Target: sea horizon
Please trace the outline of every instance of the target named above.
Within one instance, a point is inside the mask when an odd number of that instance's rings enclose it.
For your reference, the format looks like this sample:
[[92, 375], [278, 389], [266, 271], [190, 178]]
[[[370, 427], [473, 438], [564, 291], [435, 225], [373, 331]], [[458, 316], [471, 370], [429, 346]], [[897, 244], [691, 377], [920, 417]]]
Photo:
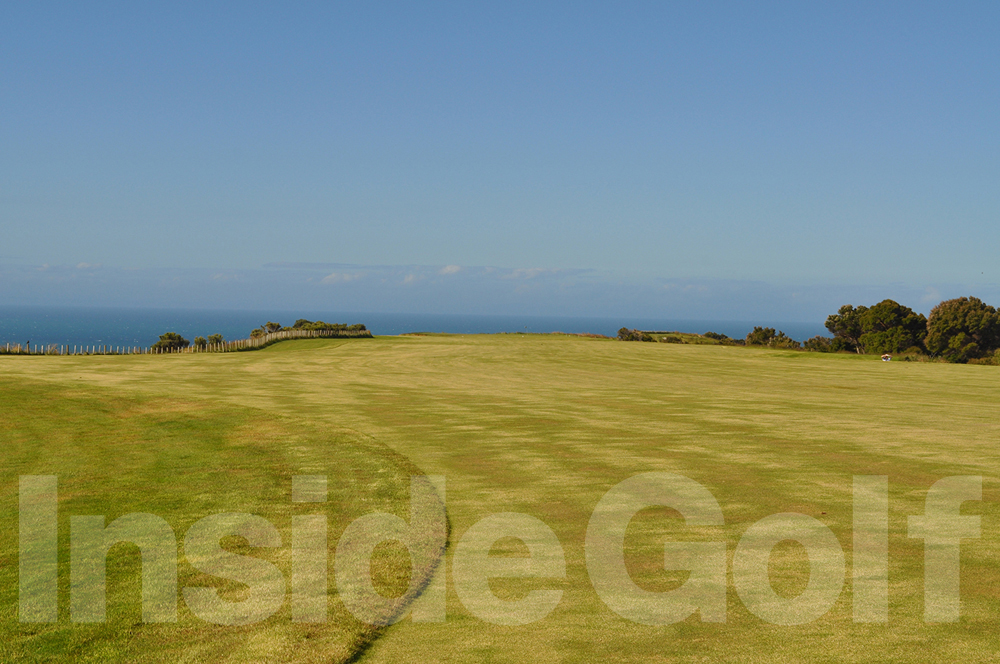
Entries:
[[300, 310], [296, 311], [88, 307], [7, 305], [0, 307], [0, 344], [76, 345], [151, 346], [164, 332], [176, 332], [192, 341], [197, 336], [221, 334], [228, 340], [247, 338], [253, 329], [271, 320], [290, 327], [299, 317], [331, 323], [364, 324], [375, 335], [396, 335], [421, 332], [462, 334], [533, 333], [578, 333], [614, 336], [621, 327], [649, 330], [694, 333], [716, 332], [741, 339], [757, 325], [779, 329], [799, 341], [827, 332], [821, 323], [786, 321], [735, 321], [632, 316], [573, 317], [569, 316], [452, 314]]

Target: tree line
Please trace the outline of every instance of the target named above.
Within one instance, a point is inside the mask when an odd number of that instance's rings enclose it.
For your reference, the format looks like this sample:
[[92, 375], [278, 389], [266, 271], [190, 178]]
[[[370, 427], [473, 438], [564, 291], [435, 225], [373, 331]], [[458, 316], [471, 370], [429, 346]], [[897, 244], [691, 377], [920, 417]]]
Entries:
[[332, 324], [321, 321], [310, 321], [306, 319], [299, 319], [290, 327], [284, 327], [279, 323], [270, 321], [251, 331], [250, 336], [252, 338], [263, 336], [270, 333], [292, 330], [323, 331], [356, 332], [355, 333], [367, 331], [365, 324], [355, 324], [351, 325], [341, 324]]
[[[329, 331], [343, 332], [345, 336], [370, 336], [364, 324], [332, 324], [321, 321], [310, 321], [306, 319], [299, 319], [290, 327], [284, 327], [279, 323], [270, 321], [251, 331], [250, 338], [256, 338], [272, 333], [291, 330]], [[159, 340], [152, 346], [154, 351], [169, 352], [175, 351], [189, 347], [192, 342], [175, 332], [168, 332], [159, 336]], [[192, 343], [197, 348], [205, 348], [211, 345], [220, 345], [226, 342], [222, 334], [212, 334], [207, 337], [197, 336]]]
[[975, 297], [961, 297], [940, 302], [927, 317], [888, 298], [870, 307], [847, 304], [826, 318], [825, 326], [833, 336], [816, 336], [800, 344], [775, 328], [757, 326], [743, 339], [733, 339], [724, 334], [709, 331], [702, 335], [673, 335], [664, 337], [660, 333], [621, 328], [617, 339], [629, 341], [688, 343], [685, 337], [697, 337], [694, 342], [768, 347], [823, 352], [851, 352], [861, 354], [901, 354], [907, 359], [936, 359], [953, 363], [1000, 364], [1000, 311]]
[[807, 349], [833, 351], [851, 351], [863, 354], [905, 353], [911, 355], [924, 355], [956, 363], [1000, 364], [1000, 311], [975, 297], [962, 297], [944, 301], [935, 306], [926, 317], [890, 299], [886, 299], [872, 307], [845, 305], [827, 318], [825, 326], [833, 334], [832, 338], [816, 337], [806, 342]]
[[[180, 333], [168, 332], [159, 336], [159, 340], [152, 346], [153, 351], [170, 352], [185, 348], [191, 345], [191, 341], [183, 337]], [[202, 348], [212, 345], [218, 345], [226, 342], [222, 334], [211, 334], [207, 338], [200, 336], [195, 337], [194, 342], [195, 347]]]

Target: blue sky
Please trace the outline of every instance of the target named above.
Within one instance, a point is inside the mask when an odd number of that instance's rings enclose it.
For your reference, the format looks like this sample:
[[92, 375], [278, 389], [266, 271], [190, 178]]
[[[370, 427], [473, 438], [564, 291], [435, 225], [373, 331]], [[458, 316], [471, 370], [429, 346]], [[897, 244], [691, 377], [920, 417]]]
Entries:
[[[632, 314], [726, 318], [733, 307], [766, 307], [782, 320], [811, 319], [851, 299], [893, 297], [925, 312], [938, 296], [1000, 296], [1000, 122], [1000, 6], [995, 3], [631, 3], [506, 3], [482, 4], [25, 3], [3, 8], [0, 41], [0, 303], [71, 303], [266, 307], [300, 298], [315, 307], [450, 313], [474, 308], [501, 313]], [[274, 264], [296, 265], [275, 281]]]

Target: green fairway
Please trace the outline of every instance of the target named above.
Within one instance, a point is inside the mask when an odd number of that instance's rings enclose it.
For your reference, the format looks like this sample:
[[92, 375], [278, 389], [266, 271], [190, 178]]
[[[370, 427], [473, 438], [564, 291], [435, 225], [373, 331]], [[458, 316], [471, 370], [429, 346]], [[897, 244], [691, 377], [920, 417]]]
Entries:
[[[147, 395], [92, 386], [78, 378], [70, 385], [17, 377], [0, 390], [0, 446], [3, 450], [0, 519], [0, 661], [157, 662], [344, 662], [370, 643], [379, 631], [355, 619], [335, 601], [327, 624], [292, 624], [287, 606], [262, 623], [240, 627], [210, 625], [182, 608], [177, 623], [145, 624], [140, 607], [140, 559], [137, 548], [118, 545], [108, 553], [107, 621], [89, 626], [69, 621], [69, 515], [104, 515], [107, 523], [127, 513], [144, 512], [163, 517], [179, 536], [200, 518], [219, 513], [247, 513], [264, 517], [277, 527], [287, 547], [292, 517], [326, 511], [335, 538], [351, 520], [371, 511], [406, 512], [411, 474], [420, 472], [401, 457], [354, 432], [325, 427], [319, 430], [287, 417], [222, 402]], [[60, 624], [18, 624], [18, 474], [59, 476]], [[377, 585], [394, 594], [403, 593], [410, 575], [410, 559], [402, 548], [381, 550], [372, 566]], [[291, 476], [326, 474], [339, 478], [329, 485], [328, 505], [291, 503]], [[245, 586], [201, 574], [189, 565], [179, 565], [179, 585], [216, 587], [225, 600], [238, 602], [246, 598]], [[288, 577], [288, 550], [259, 548], [253, 554], [274, 564]], [[243, 555], [250, 551], [245, 542], [228, 541], [223, 546]], [[426, 576], [430, 572], [425, 562], [414, 574]], [[331, 579], [330, 595], [337, 596]]]
[[[16, 656], [45, 660], [80, 652], [80, 659], [216, 660], [220, 652], [234, 660], [317, 661], [343, 659], [367, 632], [333, 600], [330, 624], [308, 637], [282, 612], [260, 625], [240, 629], [209, 626], [183, 613], [179, 625], [138, 625], [138, 592], [125, 573], [139, 567], [123, 548], [121, 581], [111, 589], [124, 597], [106, 625], [81, 627], [65, 621], [54, 627], [16, 624], [17, 475], [57, 473], [67, 513], [116, 515], [138, 510], [162, 514], [179, 534], [199, 516], [238, 509], [267, 516], [280, 526], [294, 511], [287, 494], [291, 474], [329, 474], [332, 543], [351, 517], [379, 509], [405, 515], [408, 472], [445, 476], [452, 543], [481, 519], [498, 512], [534, 515], [554, 530], [566, 554], [566, 579], [497, 580], [490, 585], [499, 596], [513, 600], [534, 589], [562, 589], [559, 607], [539, 622], [517, 627], [493, 625], [467, 612], [448, 577], [447, 621], [438, 623], [403, 622], [387, 630], [362, 657], [365, 662], [654, 661], [990, 661], [1000, 649], [1000, 513], [998, 506], [1000, 367], [881, 361], [877, 358], [709, 345], [634, 343], [549, 335], [491, 336], [430, 336], [286, 342], [254, 353], [110, 357], [0, 357], [3, 530], [0, 546], [3, 646]], [[726, 521], [722, 528], [692, 530], [665, 507], [641, 511], [628, 526], [626, 559], [631, 576], [644, 590], [663, 591], [680, 586], [685, 576], [663, 570], [663, 542], [676, 539], [724, 539], [730, 559], [748, 526], [776, 512], [800, 512], [832, 528], [847, 557], [847, 578], [838, 602], [820, 619], [798, 626], [770, 625], [747, 610], [729, 579], [725, 623], [702, 623], [697, 615], [670, 626], [639, 625], [616, 615], [598, 598], [587, 572], [583, 542], [591, 514], [604, 493], [620, 482], [649, 470], [676, 473], [700, 483], [716, 497]], [[982, 515], [982, 538], [961, 541], [961, 621], [934, 625], [924, 622], [923, 541], [907, 537], [907, 516], [923, 514], [926, 492], [935, 481], [953, 475], [983, 475], [983, 501], [966, 503], [962, 513]], [[852, 479], [856, 475], [889, 475], [889, 621], [885, 624], [854, 624], [851, 605]], [[769, 568], [774, 591], [788, 597], [803, 591], [809, 570], [802, 547], [785, 542], [775, 548]], [[500, 555], [521, 555], [522, 545], [508, 541], [495, 547]]]

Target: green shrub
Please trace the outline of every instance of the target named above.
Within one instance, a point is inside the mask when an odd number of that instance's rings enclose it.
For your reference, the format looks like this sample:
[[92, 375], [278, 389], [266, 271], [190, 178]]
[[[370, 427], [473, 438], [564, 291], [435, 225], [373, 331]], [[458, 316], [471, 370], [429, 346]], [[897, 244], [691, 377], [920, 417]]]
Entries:
[[756, 325], [753, 330], [746, 336], [746, 345], [766, 346], [772, 348], [796, 349], [801, 348], [801, 344], [787, 336], [783, 331], [777, 331], [773, 328], [764, 328]]
[[830, 344], [830, 352], [837, 352], [845, 351], [849, 352], [857, 352], [856, 346], [848, 340], [841, 337], [834, 337]]
[[765, 346], [769, 344], [770, 340], [774, 338], [776, 333], [775, 328], [764, 328], [756, 325], [750, 333], [748, 333], [745, 340], [747, 345], [754, 345]]
[[168, 332], [159, 336], [159, 341], [154, 344], [152, 348], [157, 351], [167, 351], [178, 350], [183, 348], [187, 348], [190, 344], [188, 340], [183, 338], [180, 334], [172, 332]]
[[818, 335], [805, 341], [803, 345], [804, 349], [808, 351], [819, 352], [832, 352], [832, 345], [833, 339]]
[[624, 327], [619, 330], [617, 339], [625, 341], [640, 341], [651, 342], [655, 341], [655, 338], [646, 332], [634, 329], [629, 329]]
[[368, 330], [364, 324], [355, 324], [351, 325], [341, 324], [331, 324], [320, 321], [310, 321], [306, 319], [297, 319], [291, 328], [282, 328], [285, 329], [299, 330], [320, 331], [338, 331], [361, 332]]

